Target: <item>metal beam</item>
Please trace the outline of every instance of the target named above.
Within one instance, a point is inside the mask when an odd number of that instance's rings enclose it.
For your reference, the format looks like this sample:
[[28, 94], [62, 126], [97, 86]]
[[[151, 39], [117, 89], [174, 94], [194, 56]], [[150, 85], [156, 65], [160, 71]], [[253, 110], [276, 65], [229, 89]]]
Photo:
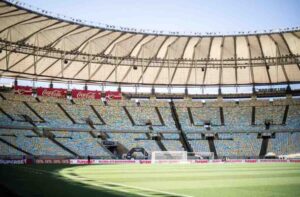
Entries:
[[[28, 12], [24, 13], [21, 13], [10, 15], [0, 17], [1, 18], [6, 18], [18, 16], [30, 14], [31, 13], [26, 13]], [[41, 16], [36, 16], [39, 17]], [[19, 9], [18, 11], [20, 11]]]
[[[181, 37], [176, 37], [176, 38], [173, 42], [168, 45], [165, 55], [163, 59], [166, 59], [167, 57], [170, 46], [173, 45], [176, 41], [177, 43], [177, 40]], [[153, 82], [153, 84], [155, 84], [160, 74], [163, 67], [161, 66], [159, 69]], [[168, 60], [167, 63], [169, 64]]]
[[[1, 13], [0, 16], [3, 16], [3, 15], [15, 12], [19, 11], [19, 9], [14, 9], [16, 10], [12, 10], [5, 12]], [[2, 17], [0, 17], [0, 18], [1, 18]]]
[[[282, 34], [283, 33], [278, 34], [280, 35], [284, 42], [287, 48], [289, 53], [293, 56], [294, 60], [296, 60], [295, 55], [295, 53], [294, 55], [290, 48], [285, 38]], [[300, 69], [300, 65], [297, 61], [296, 65], [297, 64], [299, 71]], [[300, 40], [300, 37], [299, 38]]]
[[177, 70], [178, 66], [183, 58], [184, 54], [189, 42], [190, 42], [191, 38], [192, 37], [189, 37], [183, 49], [183, 51], [181, 55], [180, 59], [175, 67], [175, 69], [172, 75], [170, 83], [171, 85], [172, 83]]
[[[195, 44], [193, 48], [192, 63], [193, 65], [190, 66], [187, 78], [185, 84], [187, 85], [190, 79], [192, 68], [194, 64], [195, 71], [195, 75], [196, 74], [196, 70], [195, 59], [195, 52], [196, 46], [197, 48], [202, 39], [202, 37], [200, 37], [196, 44]], [[196, 77], [195, 79], [195, 84], [196, 82]]]
[[[117, 72], [116, 68], [117, 70], [117, 68], [122, 62], [125, 58], [121, 58], [121, 59], [115, 66], [115, 67], [106, 78], [107, 81], [113, 73], [113, 72]], [[134, 35], [131, 36], [123, 40], [118, 43], [115, 44], [112, 50], [116, 47], [116, 45], [125, 41], [126, 41], [134, 36]], [[139, 41], [134, 45], [133, 49], [126, 55], [130, 55], [139, 42]], [[145, 36], [144, 34], [143, 36], [140, 40], [142, 40]], [[117, 82], [117, 79], [116, 80]]]
[[[68, 68], [69, 68], [69, 67], [73, 62], [79, 55], [78, 53], [75, 57], [74, 55], [74, 58], [71, 59], [67, 66], [65, 66], [61, 72], [56, 75], [57, 77], [59, 75]], [[85, 45], [81, 50], [82, 51], [89, 45]], [[90, 60], [92, 61], [97, 57], [95, 56]], [[101, 37], [97, 37], [99, 38], [103, 37], [103, 36], [99, 36]], [[109, 35], [107, 34], [105, 35], [104, 36]]]
[[[141, 46], [137, 54], [137, 58], [138, 58], [141, 52], [143, 47], [150, 42], [156, 38], [154, 35], [153, 38], [141, 45]], [[122, 82], [126, 79], [129, 73], [132, 69], [132, 66], [130, 66], [128, 70], [127, 70], [125, 75], [123, 77], [121, 81]], [[134, 62], [137, 60], [133, 60], [133, 65], [134, 63]], [[131, 53], [134, 51], [133, 49]], [[142, 41], [143, 40], [139, 41], [142, 42]]]
[[[26, 22], [34, 19], [39, 17], [40, 16], [36, 16], [32, 17], [28, 19], [23, 20], [13, 24], [5, 28], [0, 31], [0, 34], [7, 30], [8, 29], [9, 29], [15, 26]], [[2, 16], [1, 18], [3, 18]]]
[[237, 85], [238, 81], [238, 75], [237, 68], [238, 70], [237, 65], [237, 52], [236, 41], [237, 37], [235, 36], [233, 37], [234, 41], [234, 56], [235, 70], [235, 80]]
[[[119, 38], [125, 34], [124, 32], [122, 33], [114, 39], [107, 45], [105, 49], [100, 52], [99, 55], [104, 55], [104, 52], [113, 45], [115, 41], [119, 39]], [[104, 60], [94, 72], [95, 73], [91, 74], [90, 78], [91, 78], [97, 74], [98, 72], [102, 67], [103, 63], [105, 63]], [[93, 59], [95, 59], [96, 56], [95, 55]], [[109, 35], [107, 34], [103, 36]]]
[[[143, 80], [143, 76], [144, 74], [147, 70], [149, 66], [153, 60], [158, 54], [162, 47], [168, 39], [170, 37], [168, 36], [167, 35], [161, 44], [158, 48], [155, 54], [149, 61], [144, 70], [143, 70], [141, 75], [138, 81], [139, 84], [141, 80]], [[143, 81], [141, 82], [143, 83]]]
[[269, 68], [269, 66], [267, 64], [264, 54], [261, 43], [260, 38], [259, 34], [258, 36], [257, 34], [256, 37], [258, 41], [261, 52], [262, 57], [265, 65], [268, 77], [269, 83], [272, 83], [269, 71], [268, 67]]
[[224, 46], [224, 42], [225, 38], [223, 35], [222, 40], [220, 47], [220, 55], [221, 65], [219, 73], [219, 87], [223, 82], [223, 60]]
[[[268, 35], [269, 37], [274, 43], [276, 47], [276, 48], [278, 51], [279, 56], [281, 56], [281, 54], [278, 44], [270, 34]], [[283, 71], [286, 81], [289, 82], [289, 78], [288, 77], [285, 69], [283, 65], [281, 63], [281, 67]], [[279, 59], [276, 59], [277, 64], [278, 64], [278, 60]], [[276, 55], [277, 58], [279, 58], [277, 56], [277, 52]]]
[[250, 72], [251, 74], [252, 83], [255, 84], [254, 72], [253, 69], [252, 60], [252, 56], [251, 52], [250, 43], [248, 37], [249, 36], [245, 36], [246, 42], [247, 42], [249, 57]]
[[210, 42], [208, 50], [207, 60], [205, 66], [204, 74], [202, 82], [202, 84], [203, 86], [206, 78], [207, 69], [207, 65], [209, 61], [210, 58], [211, 48], [214, 37], [211, 37], [210, 40]]
[[66, 36], [77, 30], [84, 27], [80, 26], [78, 26], [76, 27], [75, 25], [75, 28], [58, 37], [58, 38], [53, 41], [45, 46], [45, 48], [50, 47], [51, 47], [58, 41], [65, 36]]
[[26, 37], [16, 42], [25, 42], [31, 38], [31, 37], [37, 33], [38, 33], [44, 30], [57, 24], [61, 22], [58, 22], [60, 21], [56, 22], [43, 28], [39, 29], [36, 31], [35, 31]]
[[100, 29], [96, 32], [96, 33], [92, 35], [87, 38], [79, 45], [74, 49], [71, 51], [76, 51], [80, 49], [80, 47], [84, 46], [83, 45], [88, 43], [88, 41], [89, 41], [96, 36], [102, 32], [104, 31]]
[[42, 75], [54, 65], [61, 59], [57, 59], [52, 63], [39, 74], [40, 75]]
[[296, 32], [291, 32], [293, 35], [299, 39], [300, 39], [300, 36], [295, 33]]

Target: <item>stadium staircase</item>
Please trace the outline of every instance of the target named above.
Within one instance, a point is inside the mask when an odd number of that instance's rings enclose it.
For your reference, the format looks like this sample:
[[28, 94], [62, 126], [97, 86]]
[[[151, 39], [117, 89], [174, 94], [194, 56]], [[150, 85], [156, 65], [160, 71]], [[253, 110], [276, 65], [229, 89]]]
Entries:
[[71, 116], [63, 107], [60, 103], [56, 103], [58, 106], [63, 112], [71, 121], [73, 124], [76, 124], [76, 122]]
[[191, 125], [195, 125], [194, 122], [193, 116], [191, 111], [190, 107], [187, 107], [188, 114]]
[[32, 156], [34, 156], [32, 154], [14, 145], [8, 142], [0, 137], [0, 141], [3, 143], [7, 144], [7, 145], [12, 147], [17, 150], [24, 153], [25, 154]]
[[289, 109], [289, 105], [286, 105], [283, 118], [282, 124], [285, 125], [286, 123], [287, 118]]
[[101, 142], [97, 141], [97, 142], [99, 145], [100, 146], [104, 149], [103, 150], [107, 152], [111, 157], [111, 158], [116, 159], [117, 157], [117, 155], [114, 155], [108, 148], [104, 146]]
[[118, 142], [117, 141], [117, 145], [116, 152], [117, 150], [117, 155], [119, 158], [123, 158], [121, 157], [125, 154], [126, 155], [127, 154], [129, 150], [122, 144]]
[[0, 92], [0, 98], [3, 100], [8, 100], [3, 96]]
[[127, 108], [125, 107], [127, 106], [123, 106], [123, 108], [132, 125], [133, 126], [135, 126], [136, 125], [134, 121]]
[[155, 140], [157, 144], [161, 150], [162, 151], [168, 151], [164, 145], [161, 141], [160, 139], [156, 138], [156, 140]]
[[255, 125], [255, 117], [256, 109], [254, 105], [252, 108], [252, 114], [251, 121], [251, 125]]
[[261, 149], [259, 154], [259, 158], [262, 159], [264, 158], [267, 152], [268, 145], [269, 139], [269, 137], [267, 136], [265, 137], [263, 137], [262, 140]]
[[58, 146], [65, 150], [66, 151], [77, 157], [79, 157], [79, 155], [73, 151], [66, 147], [61, 143], [57, 141], [52, 133], [48, 131], [44, 131], [43, 133], [45, 137], [47, 137], [49, 139]]
[[0, 112], [4, 114], [6, 117], [12, 121], [14, 121], [14, 118], [11, 116], [0, 107]]
[[93, 105], [90, 105], [91, 108], [98, 118], [102, 123], [104, 125], [106, 125], [106, 123], [102, 117], [97, 111]]
[[181, 125], [179, 121], [179, 119], [175, 105], [172, 99], [171, 102], [169, 102], [170, 107], [173, 119], [175, 123], [177, 130], [181, 131], [180, 132], [179, 134], [180, 136], [180, 140], [184, 148], [187, 152], [194, 152], [192, 147], [188, 141], [186, 134], [182, 131]]
[[43, 122], [45, 122], [44, 118], [38, 114], [38, 112], [31, 107], [26, 101], [23, 101], [24, 105], [31, 111]]
[[217, 159], [218, 159], [218, 157], [214, 142], [214, 138], [210, 137], [207, 139], [208, 141], [210, 152], [213, 152], [214, 154], [214, 158]]
[[155, 107], [155, 110], [157, 114], [159, 119], [162, 126], [165, 126], [165, 123], [160, 112], [158, 107]]
[[226, 125], [225, 124], [224, 114], [223, 111], [223, 107], [221, 107], [219, 108], [220, 112], [220, 121], [222, 126]]

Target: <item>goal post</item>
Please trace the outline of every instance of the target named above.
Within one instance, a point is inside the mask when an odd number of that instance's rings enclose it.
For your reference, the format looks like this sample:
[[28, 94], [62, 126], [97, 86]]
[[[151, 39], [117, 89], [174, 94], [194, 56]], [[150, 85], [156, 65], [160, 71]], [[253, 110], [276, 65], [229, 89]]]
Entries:
[[152, 164], [159, 163], [187, 163], [187, 152], [185, 151], [153, 151], [151, 157], [151, 162]]

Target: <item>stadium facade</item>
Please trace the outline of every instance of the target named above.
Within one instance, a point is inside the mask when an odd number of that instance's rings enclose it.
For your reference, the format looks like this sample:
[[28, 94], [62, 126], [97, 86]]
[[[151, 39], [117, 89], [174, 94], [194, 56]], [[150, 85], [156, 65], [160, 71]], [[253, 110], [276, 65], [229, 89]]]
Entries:
[[[95, 158], [121, 158], [135, 148], [142, 148], [143, 156], [133, 155], [138, 159], [154, 151], [183, 151], [203, 153], [213, 153], [215, 157], [246, 158], [264, 158], [269, 151], [279, 156], [300, 153], [300, 109], [299, 90], [292, 89], [291, 85], [300, 83], [300, 29], [296, 28], [273, 31], [240, 33], [233, 35], [216, 35], [212, 33], [182, 35], [176, 32], [143, 31], [129, 28], [101, 27], [85, 23], [80, 20], [56, 17], [47, 11], [30, 9], [17, 1], [0, 1], [0, 77], [16, 79], [13, 89], [2, 88], [0, 95], [0, 140], [2, 157], [13, 157], [70, 158], [91, 156]], [[53, 88], [53, 82], [105, 85], [111, 84], [119, 87], [118, 92], [105, 92], [89, 91], [87, 84], [84, 90], [58, 89]], [[210, 86], [219, 87], [219, 92], [214, 95], [189, 95], [188, 87], [201, 88]], [[221, 88], [228, 86], [246, 86], [253, 87], [253, 93], [227, 94], [222, 93]], [[155, 94], [155, 87], [180, 87], [186, 90], [184, 94]], [[49, 88], [18, 86], [18, 80], [26, 80], [51, 82]], [[122, 92], [122, 86], [152, 87], [150, 94], [138, 94]], [[257, 92], [254, 87], [284, 85], [282, 89], [269, 89]]]

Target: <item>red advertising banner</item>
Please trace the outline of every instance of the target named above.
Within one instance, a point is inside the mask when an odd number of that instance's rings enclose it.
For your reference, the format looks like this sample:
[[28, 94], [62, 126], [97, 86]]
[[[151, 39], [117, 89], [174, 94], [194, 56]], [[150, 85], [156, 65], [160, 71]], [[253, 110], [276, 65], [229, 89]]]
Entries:
[[14, 92], [15, 94], [24, 95], [32, 95], [32, 87], [26, 86], [15, 86]]
[[34, 161], [36, 162], [34, 163], [39, 164], [68, 164], [71, 162], [67, 159], [38, 159]]
[[109, 91], [105, 92], [105, 98], [108, 100], [121, 100], [122, 98], [122, 93], [118, 91]]
[[82, 90], [78, 90], [74, 89], [72, 91], [72, 98], [87, 99], [101, 99], [101, 92], [97, 91]]
[[67, 90], [66, 89], [50, 88], [37, 88], [37, 95], [40, 96], [56, 97], [61, 98], [65, 98], [67, 94]]

